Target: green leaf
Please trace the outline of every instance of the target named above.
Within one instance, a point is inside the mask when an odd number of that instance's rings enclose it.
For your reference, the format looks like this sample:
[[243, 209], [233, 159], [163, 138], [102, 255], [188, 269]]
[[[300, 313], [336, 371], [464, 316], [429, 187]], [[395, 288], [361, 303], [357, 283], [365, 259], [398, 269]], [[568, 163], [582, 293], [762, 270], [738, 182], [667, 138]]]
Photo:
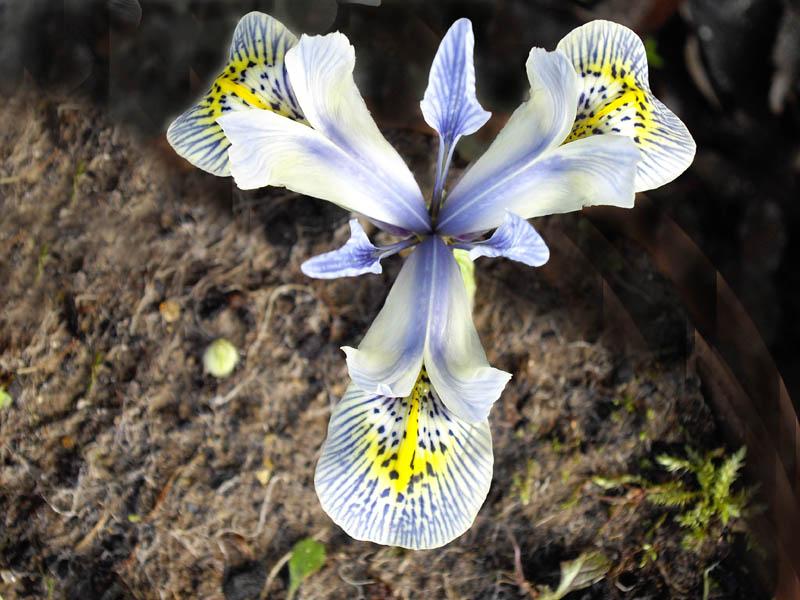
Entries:
[[321, 569], [325, 562], [326, 558], [325, 545], [311, 538], [306, 538], [299, 541], [294, 545], [289, 563], [289, 567], [290, 583], [287, 598], [292, 599], [304, 580]]
[[584, 552], [574, 560], [561, 563], [561, 576], [558, 587], [554, 592], [542, 587], [539, 600], [560, 600], [570, 593], [591, 586], [604, 578], [612, 566], [611, 561], [600, 551]]
[[458, 249], [454, 249], [453, 254], [460, 269], [471, 307], [473, 306], [476, 291], [475, 268], [474, 262], [470, 259], [468, 250]]

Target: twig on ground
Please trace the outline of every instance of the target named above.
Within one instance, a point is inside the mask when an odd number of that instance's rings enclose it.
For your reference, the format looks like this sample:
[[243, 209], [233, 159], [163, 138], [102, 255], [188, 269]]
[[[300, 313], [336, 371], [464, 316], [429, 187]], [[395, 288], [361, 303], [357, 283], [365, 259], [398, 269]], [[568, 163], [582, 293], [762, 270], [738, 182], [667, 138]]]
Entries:
[[266, 579], [259, 598], [260, 600], [264, 600], [269, 597], [268, 592], [273, 582], [282, 568], [288, 563], [292, 556], [292, 551], [289, 551], [280, 558], [270, 571]]
[[527, 594], [532, 598], [537, 598], [539, 594], [532, 588], [525, 578], [521, 561], [521, 550], [513, 534], [509, 528], [507, 532], [509, 538], [514, 552], [514, 568], [515, 581], [521, 591]]
[[267, 308], [256, 338], [247, 351], [247, 359], [249, 360], [260, 348], [267, 334], [273, 312], [274, 312], [274, 306], [279, 296], [293, 292], [303, 292], [313, 297], [313, 291], [308, 285], [292, 284], [285, 284], [277, 287], [271, 292], [267, 304]]

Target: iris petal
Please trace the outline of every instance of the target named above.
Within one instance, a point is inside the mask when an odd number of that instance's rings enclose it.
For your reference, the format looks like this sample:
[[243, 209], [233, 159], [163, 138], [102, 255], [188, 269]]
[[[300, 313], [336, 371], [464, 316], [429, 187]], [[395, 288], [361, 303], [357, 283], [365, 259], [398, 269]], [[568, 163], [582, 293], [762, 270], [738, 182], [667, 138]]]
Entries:
[[542, 238], [529, 222], [508, 211], [504, 223], [498, 228], [488, 240], [469, 245], [469, 255], [472, 260], [482, 256], [489, 257], [503, 257], [520, 262], [529, 266], [537, 267], [546, 263], [549, 258], [549, 249]]
[[461, 421], [445, 407], [423, 373], [407, 397], [395, 398], [365, 393], [352, 384], [333, 412], [315, 476], [315, 487], [323, 508], [338, 525], [356, 539], [414, 549], [427, 549], [442, 546], [460, 535], [471, 526], [489, 490], [492, 475], [493, 459], [490, 430], [486, 419], [475, 425]]
[[219, 121], [231, 143], [229, 151], [232, 175], [240, 189], [255, 189], [269, 185], [284, 187], [303, 194], [327, 200], [345, 209], [361, 214], [377, 223], [389, 223], [392, 234], [406, 232], [420, 223], [409, 214], [398, 210], [396, 199], [386, 191], [386, 185], [365, 174], [365, 166], [352, 158], [318, 131], [266, 111], [253, 110], [233, 113], [220, 117]]
[[448, 409], [464, 420], [478, 422], [485, 418], [509, 379], [511, 374], [490, 367], [472, 319], [470, 304], [460, 271], [452, 252], [438, 236], [427, 239], [408, 257], [383, 307], [357, 350], [345, 346], [350, 375], [356, 385], [366, 392], [401, 397], [410, 393], [423, 362], [438, 394]]
[[430, 220], [420, 191], [405, 163], [383, 137], [371, 117], [353, 81], [354, 53], [345, 36], [337, 33], [321, 37], [304, 37], [287, 55], [286, 64], [295, 94], [311, 127], [283, 119], [265, 111], [226, 114], [218, 120], [231, 142], [231, 171], [239, 188], [252, 189], [268, 185], [283, 186], [297, 192], [324, 199], [363, 215], [395, 232], [402, 231], [430, 231]]
[[167, 139], [178, 154], [197, 167], [218, 176], [230, 175], [228, 152], [230, 143], [216, 120], [226, 112], [256, 108], [272, 111], [284, 117], [303, 122], [303, 116], [288, 80], [284, 66], [285, 53], [297, 43], [297, 38], [277, 20], [263, 13], [251, 12], [242, 18], [235, 29], [227, 63], [222, 73], [218, 76], [205, 96], [172, 123], [167, 132]]
[[439, 133], [440, 143], [439, 167], [437, 171], [434, 198], [438, 199], [454, 147], [461, 136], [472, 134], [485, 124], [491, 114], [483, 109], [476, 98], [475, 85], [475, 73], [473, 61], [474, 39], [471, 23], [468, 19], [463, 18], [456, 21], [447, 32], [441, 42], [436, 54], [430, 71], [428, 87], [420, 104], [426, 123]]
[[[494, 228], [503, 220], [507, 195], [504, 191], [513, 180], [532, 165], [541, 156], [561, 144], [571, 129], [575, 116], [575, 99], [577, 95], [577, 77], [567, 57], [559, 52], [547, 52], [539, 48], [533, 48], [526, 65], [531, 88], [530, 99], [517, 109], [490, 147], [469, 169], [448, 195], [439, 220], [438, 230], [444, 234], [456, 235]], [[500, 220], [484, 227], [473, 228], [481, 213], [490, 208], [498, 209]]]
[[616, 133], [633, 138], [641, 151], [642, 158], [637, 168], [635, 191], [643, 191], [659, 187], [671, 181], [683, 172], [693, 161], [696, 148], [694, 140], [681, 120], [652, 94], [649, 85], [646, 51], [641, 39], [630, 29], [613, 22], [599, 20], [591, 22], [572, 31], [560, 41], [557, 48], [570, 58], [579, 77], [578, 111], [576, 120], [568, 141], [596, 134]]
[[504, 180], [503, 185], [492, 190], [492, 196], [470, 205], [470, 210], [458, 213], [443, 226], [444, 234], [461, 235], [494, 229], [502, 224], [508, 211], [525, 218], [575, 211], [585, 206], [608, 205], [629, 208], [634, 205], [634, 180], [639, 153], [634, 141], [617, 134], [584, 138], [551, 150]]
[[458, 265], [451, 250], [437, 237], [432, 239], [429, 250], [434, 280], [434, 292], [430, 300], [427, 339], [424, 358], [424, 363], [434, 387], [446, 406], [460, 418], [474, 423], [479, 422], [487, 417], [492, 405], [499, 396], [510, 378], [510, 374], [490, 366], [473, 322], [470, 303]]
[[327, 279], [355, 276], [367, 273], [377, 274], [382, 272], [380, 251], [370, 241], [364, 230], [356, 219], [351, 219], [349, 223], [351, 235], [347, 242], [340, 248], [309, 259], [301, 265], [301, 269], [305, 275], [316, 278]]
[[349, 374], [355, 385], [367, 392], [395, 397], [404, 397], [410, 393], [422, 366], [429, 307], [428, 303], [433, 287], [433, 281], [430, 275], [430, 268], [421, 249], [425, 244], [415, 249], [407, 258], [387, 297], [384, 305], [368, 330], [358, 348], [342, 347], [346, 355]]
[[362, 167], [362, 179], [370, 181], [370, 187], [379, 192], [378, 202], [393, 202], [396, 206], [397, 218], [388, 222], [412, 231], [425, 232], [430, 231], [430, 221], [421, 192], [413, 176], [402, 158], [383, 136], [371, 116], [353, 80], [355, 60], [354, 50], [345, 36], [339, 32], [322, 36], [302, 36], [296, 47], [287, 55], [286, 66], [294, 91], [307, 119], [313, 128], [321, 132], [332, 142]]

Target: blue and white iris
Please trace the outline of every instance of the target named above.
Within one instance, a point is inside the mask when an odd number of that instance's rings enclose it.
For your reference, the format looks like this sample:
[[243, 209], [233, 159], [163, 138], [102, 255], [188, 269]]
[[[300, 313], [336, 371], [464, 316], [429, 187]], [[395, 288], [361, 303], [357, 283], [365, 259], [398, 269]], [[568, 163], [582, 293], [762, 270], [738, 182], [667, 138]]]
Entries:
[[[473, 60], [473, 36], [470, 22], [464, 18], [453, 25], [444, 38], [434, 60], [427, 89], [421, 105], [426, 122], [440, 134], [439, 162], [433, 196], [427, 204], [407, 165], [378, 131], [353, 81], [354, 51], [344, 35], [304, 36], [286, 55], [286, 69], [294, 94], [310, 127], [265, 110], [237, 111], [218, 119], [230, 142], [231, 172], [239, 188], [248, 189], [274, 185], [331, 201], [373, 221], [377, 226], [405, 237], [405, 245], [414, 246], [381, 311], [358, 348], [344, 347], [352, 382], [363, 391], [393, 397], [409, 396], [423, 365], [444, 405], [458, 417], [477, 423], [484, 418], [512, 375], [490, 367], [472, 321], [467, 296], [451, 249], [453, 243], [477, 256], [507, 256], [537, 267], [547, 261], [548, 251], [537, 232], [523, 219], [599, 204], [633, 206], [633, 180], [639, 153], [634, 143], [624, 136], [595, 136], [561, 146], [576, 119], [577, 77], [570, 61], [562, 53], [533, 49], [527, 65], [532, 98], [516, 111], [497, 139], [449, 193], [444, 193], [444, 181], [458, 138], [476, 131], [490, 118], [476, 100]], [[379, 261], [391, 251], [374, 247], [356, 225], [351, 240], [341, 249], [311, 260], [304, 269], [308, 275], [343, 276], [378, 272]], [[498, 228], [493, 239], [470, 243], [484, 232]]]
[[[234, 95], [232, 107], [215, 119], [214, 139], [229, 144], [228, 161], [216, 170], [229, 169], [240, 189], [280, 186], [334, 203], [361, 216], [399, 239], [394, 245], [374, 246], [356, 219], [350, 220], [351, 237], [343, 247], [306, 261], [301, 268], [310, 277], [331, 278], [381, 272], [380, 260], [404, 250], [411, 249], [380, 313], [357, 348], [343, 347], [352, 384], [333, 416], [315, 481], [324, 509], [354, 537], [413, 548], [430, 548], [446, 543], [469, 528], [489, 488], [492, 460], [487, 415], [512, 375], [490, 366], [472, 320], [470, 301], [452, 249], [466, 249], [471, 257], [504, 257], [535, 267], [548, 261], [548, 247], [526, 219], [600, 204], [632, 208], [635, 192], [654, 181], [673, 180], [691, 161], [695, 147], [683, 124], [649, 93], [644, 49], [635, 34], [613, 23], [595, 22], [568, 35], [556, 51], [531, 50], [526, 66], [531, 96], [514, 113], [490, 147], [448, 192], [445, 188], [448, 170], [458, 139], [479, 130], [491, 116], [476, 100], [473, 58], [474, 40], [470, 20], [458, 19], [444, 37], [434, 59], [421, 107], [426, 122], [439, 134], [439, 148], [433, 193], [426, 199], [402, 158], [381, 135], [353, 81], [354, 49], [342, 33], [296, 39], [263, 14], [263, 32], [249, 22], [244, 43], [234, 38], [234, 48], [252, 48], [254, 61], [271, 31], [279, 31], [286, 48], [282, 75], [276, 60], [266, 62], [264, 79], [283, 81], [271, 89], [280, 99], [259, 100], [255, 86]], [[205, 140], [192, 110], [172, 126], [185, 139]], [[209, 151], [199, 144], [173, 144], [188, 159]], [[288, 111], [264, 109], [270, 102]]]

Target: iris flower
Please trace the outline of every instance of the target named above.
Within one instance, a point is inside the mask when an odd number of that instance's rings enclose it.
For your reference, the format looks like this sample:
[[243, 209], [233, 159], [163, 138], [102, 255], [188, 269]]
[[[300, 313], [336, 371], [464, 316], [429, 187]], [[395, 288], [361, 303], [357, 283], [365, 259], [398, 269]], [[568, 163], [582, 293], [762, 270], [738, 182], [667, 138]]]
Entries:
[[398, 238], [388, 246], [374, 246], [356, 218], [350, 221], [351, 237], [343, 247], [305, 261], [301, 269], [310, 277], [331, 278], [381, 272], [381, 260], [402, 251], [409, 253], [383, 307], [357, 348], [344, 347], [351, 384], [334, 410], [314, 481], [323, 509], [353, 538], [416, 549], [445, 545], [470, 527], [489, 490], [493, 460], [488, 413], [512, 375], [490, 366], [472, 320], [470, 301], [453, 250], [467, 250], [470, 258], [503, 257], [536, 267], [548, 261], [549, 249], [527, 219], [597, 205], [633, 207], [635, 192], [657, 187], [677, 177], [692, 162], [695, 144], [682, 122], [650, 93], [644, 44], [632, 31], [611, 22], [594, 21], [569, 33], [553, 52], [533, 47], [526, 64], [531, 96], [512, 115], [493, 143], [448, 192], [444, 186], [458, 139], [479, 130], [491, 116], [476, 100], [472, 23], [461, 18], [447, 31], [434, 58], [421, 106], [424, 119], [438, 134], [439, 143], [433, 192], [426, 198], [402, 158], [382, 136], [353, 81], [354, 49], [342, 33], [297, 38], [268, 15], [250, 13], [237, 25], [227, 66], [203, 99], [173, 123], [167, 136], [179, 154], [210, 173], [232, 176], [242, 190], [275, 185], [335, 203]]

